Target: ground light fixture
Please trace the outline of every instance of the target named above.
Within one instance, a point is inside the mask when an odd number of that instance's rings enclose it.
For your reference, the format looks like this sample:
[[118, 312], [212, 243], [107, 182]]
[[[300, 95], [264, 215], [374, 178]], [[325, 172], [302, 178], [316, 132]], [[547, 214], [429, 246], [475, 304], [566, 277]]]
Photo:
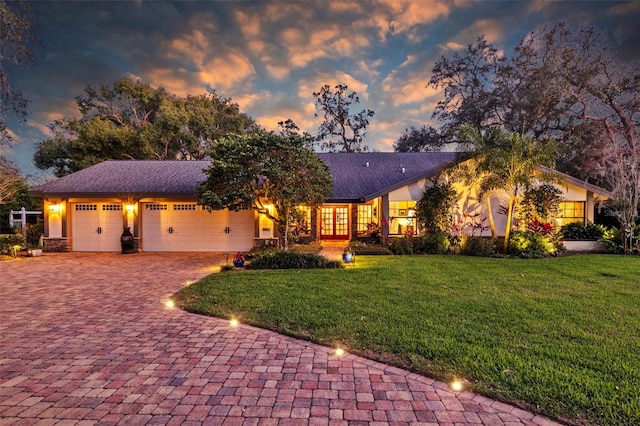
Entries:
[[175, 306], [175, 302], [173, 300], [169, 299], [165, 302], [165, 306], [170, 309], [174, 308]]
[[229, 325], [232, 327], [236, 327], [240, 324], [239, 323], [238, 319], [235, 318], [231, 318], [229, 322]]
[[334, 354], [339, 357], [346, 355], [344, 349], [343, 349], [339, 347], [335, 349]]
[[460, 380], [456, 379], [449, 384], [450, 389], [455, 392], [459, 392], [463, 390], [464, 388], [463, 384]]

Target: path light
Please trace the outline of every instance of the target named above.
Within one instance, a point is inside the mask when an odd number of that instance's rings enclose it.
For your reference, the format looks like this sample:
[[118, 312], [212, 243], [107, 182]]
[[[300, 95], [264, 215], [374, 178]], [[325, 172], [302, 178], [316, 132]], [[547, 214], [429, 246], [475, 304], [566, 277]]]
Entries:
[[464, 387], [462, 382], [461, 381], [456, 379], [450, 383], [450, 389], [455, 392], [459, 392], [463, 390]]
[[231, 318], [233, 319], [230, 319], [229, 324], [231, 327], [237, 327], [239, 325], [239, 321], [235, 318]]
[[168, 299], [165, 304], [166, 307], [170, 309], [174, 308], [175, 306], [174, 300]]
[[334, 354], [339, 357], [343, 356], [345, 353], [345, 351], [341, 348], [337, 347], [339, 348], [336, 348]]

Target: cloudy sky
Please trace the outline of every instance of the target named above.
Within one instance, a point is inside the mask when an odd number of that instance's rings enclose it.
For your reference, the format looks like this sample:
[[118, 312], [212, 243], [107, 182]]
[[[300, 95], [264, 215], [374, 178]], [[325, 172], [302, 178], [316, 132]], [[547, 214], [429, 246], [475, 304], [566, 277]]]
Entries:
[[174, 2], [150, 1], [43, 1], [31, 3], [39, 19], [36, 32], [43, 44], [36, 65], [13, 76], [14, 82], [32, 102], [28, 123], [9, 127], [19, 141], [5, 153], [15, 160], [25, 173], [44, 175], [31, 164], [35, 144], [48, 136], [47, 124], [65, 115], [79, 115], [73, 99], [88, 85], [111, 84], [122, 75], [137, 78], [154, 86], [162, 86], [175, 95], [198, 94], [213, 90], [239, 104], [242, 110], [268, 129], [274, 129], [278, 121], [291, 118], [304, 130], [315, 133], [318, 127], [312, 93], [325, 84], [346, 84], [360, 95], [361, 107], [376, 111], [365, 141], [372, 150], [391, 151], [393, 143], [407, 126], [429, 124], [435, 103], [441, 98], [442, 94], [426, 86], [436, 59], [475, 41], [481, 34], [507, 53], [528, 32], [543, 24], [560, 20], [592, 24], [615, 35], [622, 43], [621, 54], [628, 58], [640, 58], [640, 1], [482, 1], [460, 0], [434, 1], [301, 1], [202, 1]]

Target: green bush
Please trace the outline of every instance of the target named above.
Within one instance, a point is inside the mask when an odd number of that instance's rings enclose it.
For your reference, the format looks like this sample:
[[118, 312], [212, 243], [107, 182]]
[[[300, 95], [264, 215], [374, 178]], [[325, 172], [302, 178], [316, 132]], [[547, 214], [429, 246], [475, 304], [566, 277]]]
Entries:
[[561, 227], [561, 232], [564, 239], [581, 240], [598, 240], [604, 236], [606, 230], [603, 226], [590, 223], [586, 224], [580, 221], [581, 222], [576, 222], [570, 223]]
[[25, 246], [25, 240], [22, 234], [0, 234], [0, 254], [13, 254], [13, 246], [20, 246], [21, 248]]
[[425, 235], [422, 239], [422, 249], [421, 251], [427, 254], [446, 254], [449, 250], [451, 245], [450, 241], [448, 237], [445, 233], [441, 232], [433, 232]]
[[466, 236], [462, 238], [460, 245], [460, 254], [470, 256], [476, 256], [487, 257], [491, 256], [497, 252], [496, 247], [494, 242], [489, 238], [482, 237], [476, 236]]
[[289, 250], [300, 253], [308, 253], [319, 254], [322, 250], [322, 245], [318, 242], [310, 242], [306, 243], [297, 243], [290, 246]]
[[519, 231], [514, 231], [510, 236], [507, 254], [525, 258], [539, 258], [546, 257], [557, 254], [559, 250], [557, 246], [553, 242], [550, 237], [541, 235], [533, 232], [527, 231], [523, 232]]
[[391, 252], [395, 255], [410, 255], [414, 254], [414, 240], [419, 241], [419, 239], [411, 237], [406, 237], [404, 238], [396, 238], [392, 240], [389, 244], [389, 248]]
[[381, 245], [373, 243], [369, 243], [359, 240], [354, 240], [349, 243], [349, 248], [350, 246], [352, 252], [357, 255], [391, 255], [392, 253], [390, 249]]
[[[599, 242], [606, 247], [607, 251], [618, 254], [623, 254], [624, 252], [622, 241], [622, 236], [620, 231], [617, 227], [613, 227], [609, 230], [606, 230], [603, 235], [598, 241]], [[634, 226], [633, 231], [633, 237], [634, 239], [632, 249], [633, 254], [640, 254], [640, 224]]]
[[303, 253], [291, 251], [286, 251], [276, 250], [262, 253], [254, 257], [246, 267], [248, 269], [336, 269], [344, 267], [340, 261], [329, 260], [319, 255], [311, 253]]

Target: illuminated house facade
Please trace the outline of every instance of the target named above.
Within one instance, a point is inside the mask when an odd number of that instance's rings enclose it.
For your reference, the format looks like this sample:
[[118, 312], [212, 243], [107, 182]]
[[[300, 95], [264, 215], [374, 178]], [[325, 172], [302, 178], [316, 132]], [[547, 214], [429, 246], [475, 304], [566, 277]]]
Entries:
[[[107, 161], [33, 188], [30, 195], [44, 198], [45, 230], [45, 249], [51, 251], [120, 251], [120, 237], [124, 228], [129, 227], [135, 238], [137, 249], [141, 251], [199, 251], [226, 252], [247, 251], [258, 245], [273, 244], [278, 237], [278, 230], [265, 214], [252, 210], [233, 212], [225, 210], [211, 212], [197, 204], [193, 190], [203, 178], [208, 161]], [[458, 154], [449, 152], [425, 153], [330, 153], [318, 154], [328, 165], [334, 180], [334, 194], [317, 210], [301, 206], [307, 218], [303, 232], [316, 240], [348, 240], [365, 235], [375, 226], [384, 237], [400, 237], [419, 233], [413, 216], [415, 204], [422, 196], [425, 185], [447, 168], [459, 161]], [[561, 207], [561, 221], [592, 221], [595, 203], [607, 196], [601, 189], [565, 175], [564, 183], [558, 185], [565, 197]], [[460, 195], [457, 214], [461, 218], [482, 218], [484, 203], [479, 202], [473, 188], [453, 183]], [[496, 209], [495, 216], [497, 229], [504, 229], [504, 217]], [[494, 193], [493, 205], [499, 208], [501, 194]], [[481, 226], [475, 235], [488, 235], [488, 230]]]

